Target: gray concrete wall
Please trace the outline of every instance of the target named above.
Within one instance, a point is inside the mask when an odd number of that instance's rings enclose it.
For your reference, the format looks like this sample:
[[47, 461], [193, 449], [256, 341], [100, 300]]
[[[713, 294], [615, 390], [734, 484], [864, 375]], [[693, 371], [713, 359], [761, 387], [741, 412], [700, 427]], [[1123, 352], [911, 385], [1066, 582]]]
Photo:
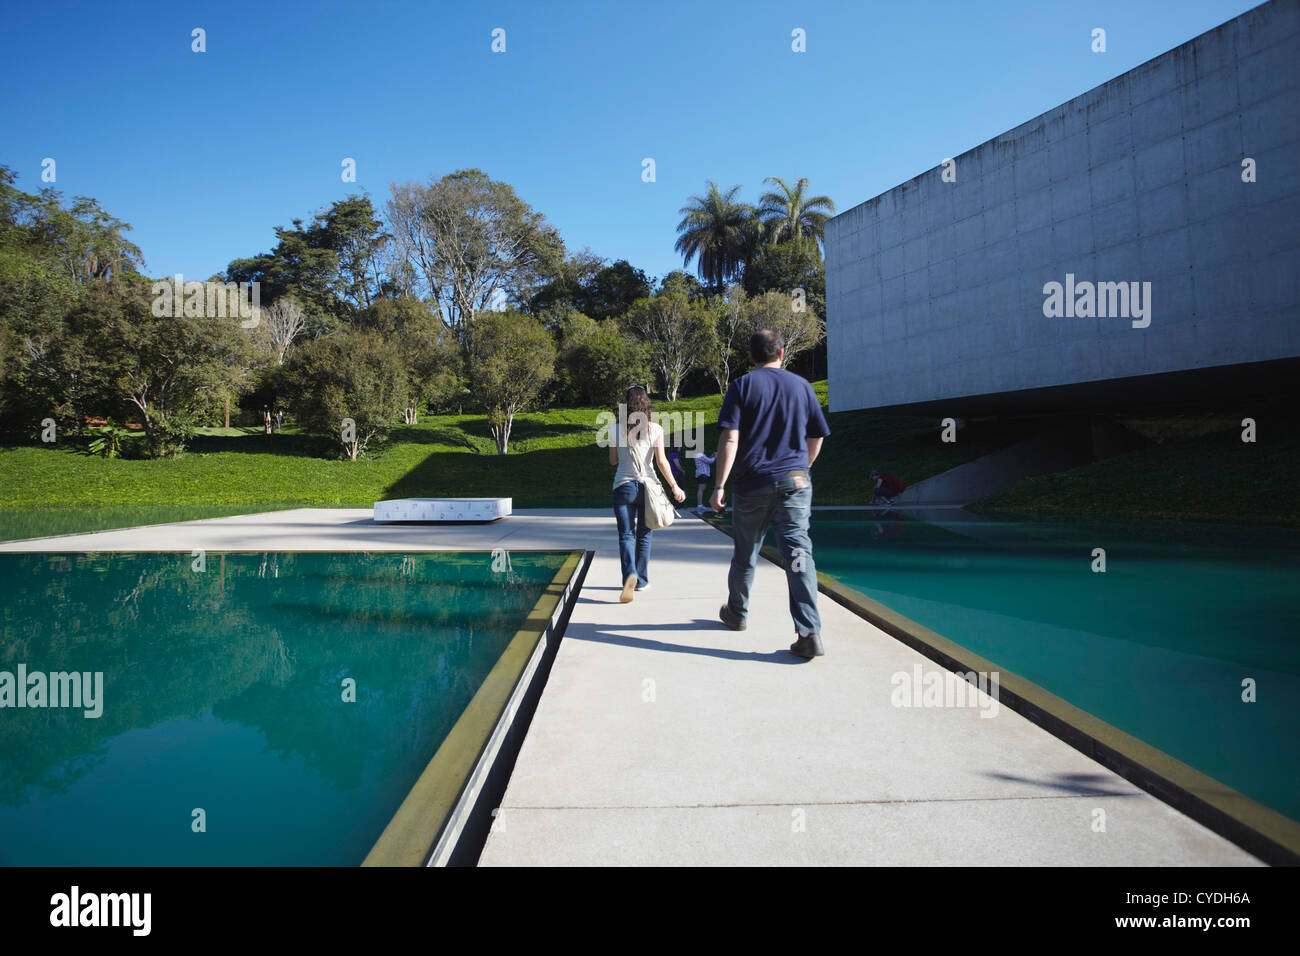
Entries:
[[[825, 229], [830, 409], [870, 408], [1300, 356], [1300, 0], [1274, 0], [955, 158], [956, 182], [944, 182], [942, 165], [832, 219]], [[1048, 318], [1043, 313], [1045, 283], [1064, 282], [1068, 272], [1081, 282], [1151, 282], [1150, 326], [1136, 329], [1128, 318]], [[1257, 182], [1242, 182], [1242, 159], [1257, 162]]]

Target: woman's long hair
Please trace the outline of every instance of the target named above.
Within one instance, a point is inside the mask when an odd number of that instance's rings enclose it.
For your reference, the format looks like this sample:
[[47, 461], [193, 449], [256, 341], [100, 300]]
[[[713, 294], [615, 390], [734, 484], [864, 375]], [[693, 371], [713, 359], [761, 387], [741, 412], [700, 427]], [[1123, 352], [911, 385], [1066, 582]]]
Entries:
[[629, 443], [641, 440], [648, 435], [653, 410], [651, 400], [645, 388], [641, 386], [631, 386], [625, 391], [624, 400], [626, 411], [625, 439]]

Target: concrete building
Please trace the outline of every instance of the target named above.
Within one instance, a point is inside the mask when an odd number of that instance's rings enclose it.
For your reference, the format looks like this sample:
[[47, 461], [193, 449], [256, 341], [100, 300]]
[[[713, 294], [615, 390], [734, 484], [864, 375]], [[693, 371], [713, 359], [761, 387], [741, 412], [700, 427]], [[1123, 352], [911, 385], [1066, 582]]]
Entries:
[[963, 414], [1016, 409], [1090, 409], [1151, 399], [1276, 389], [1300, 379], [1300, 0], [1273, 0], [830, 220], [826, 232], [829, 397], [832, 411], [872, 408]]

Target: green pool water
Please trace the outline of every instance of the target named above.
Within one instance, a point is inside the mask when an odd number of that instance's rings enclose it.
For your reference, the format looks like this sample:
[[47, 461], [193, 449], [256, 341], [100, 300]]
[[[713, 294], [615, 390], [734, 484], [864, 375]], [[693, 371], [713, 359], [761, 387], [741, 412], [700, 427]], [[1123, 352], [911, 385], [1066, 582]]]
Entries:
[[[816, 511], [811, 528], [817, 568], [854, 589], [1291, 818], [1300, 820], [1300, 533], [1290, 529], [1181, 524], [1030, 522], [970, 520], [961, 512], [937, 521], [878, 519], [871, 512]], [[1243, 703], [1243, 679], [1255, 681], [1257, 701]], [[1105, 549], [1106, 572], [1093, 572], [1094, 548]]]
[[[85, 708], [0, 707], [0, 865], [358, 865], [568, 556], [564, 553], [512, 552], [507, 561], [486, 552], [209, 554], [199, 570], [191, 554], [0, 554], [0, 574], [6, 593], [0, 618], [0, 672], [102, 672], [102, 715], [85, 717]], [[206, 832], [194, 832], [195, 809], [204, 811]], [[348, 680], [355, 681], [355, 701], [345, 701]]]

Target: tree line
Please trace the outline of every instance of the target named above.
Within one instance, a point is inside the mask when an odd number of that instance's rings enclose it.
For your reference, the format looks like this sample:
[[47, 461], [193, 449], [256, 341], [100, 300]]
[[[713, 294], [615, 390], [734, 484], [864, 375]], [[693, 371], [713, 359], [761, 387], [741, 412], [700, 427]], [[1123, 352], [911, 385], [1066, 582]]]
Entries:
[[[400, 424], [416, 424], [423, 413], [483, 411], [500, 454], [508, 451], [513, 416], [530, 407], [613, 405], [629, 383], [646, 384], [668, 400], [726, 386], [746, 365], [744, 350], [750, 330], [775, 327], [786, 337], [788, 363], [817, 349], [824, 339], [824, 274], [820, 246], [824, 222], [835, 209], [829, 198], [809, 196], [807, 182], [773, 179], [755, 207], [713, 184], [682, 207], [677, 243], [685, 267], [655, 281], [624, 259], [608, 261], [586, 249], [570, 253], [556, 229], [509, 186], [473, 169], [393, 187], [382, 210], [362, 193], [277, 229], [271, 251], [232, 260], [222, 273], [178, 286], [146, 276], [142, 252], [125, 236], [131, 228], [85, 196], [66, 202], [56, 189], [24, 193], [10, 168], [0, 166], [0, 427], [10, 434], [33, 434], [53, 421], [62, 434], [87, 438], [104, 455], [120, 454], [127, 422], [144, 430], [139, 452], [157, 458], [179, 455], [199, 425], [255, 424], [263, 409], [287, 411], [302, 430], [328, 437], [338, 453], [354, 459]], [[257, 289], [256, 308], [212, 310], [213, 287]]]

